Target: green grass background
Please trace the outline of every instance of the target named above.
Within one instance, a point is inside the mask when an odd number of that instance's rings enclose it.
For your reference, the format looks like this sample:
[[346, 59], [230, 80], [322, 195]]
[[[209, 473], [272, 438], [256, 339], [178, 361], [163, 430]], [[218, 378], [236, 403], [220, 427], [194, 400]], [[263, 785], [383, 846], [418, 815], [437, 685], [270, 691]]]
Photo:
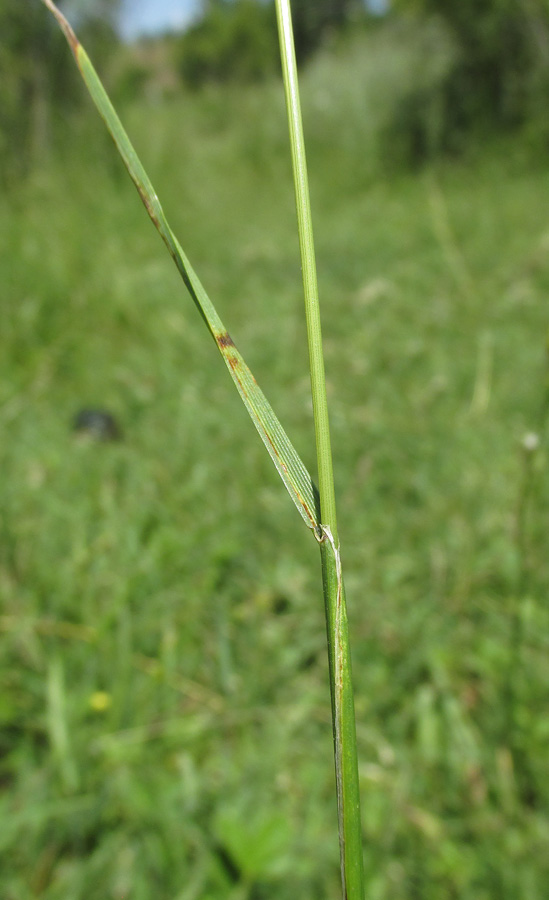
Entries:
[[[293, 509], [215, 349], [92, 112], [66, 122], [63, 141], [29, 180], [3, 197], [0, 219], [0, 466], [0, 895], [7, 900], [226, 900], [313, 900], [339, 896], [338, 851], [323, 605], [316, 546]], [[389, 100], [403, 74], [380, 46], [377, 57], [357, 50], [315, 60], [303, 81], [342, 544], [352, 635], [368, 900], [546, 900], [549, 880], [549, 656], [547, 475], [549, 167], [516, 140], [470, 150], [466, 157], [407, 174], [384, 163], [378, 144]], [[280, 86], [229, 88], [126, 109], [123, 117], [189, 257], [308, 467], [314, 467], [312, 420], [290, 166]], [[119, 418], [125, 439], [105, 445], [78, 440], [70, 420], [84, 406], [105, 406]], [[540, 437], [537, 451], [524, 451], [521, 440], [531, 431]]]

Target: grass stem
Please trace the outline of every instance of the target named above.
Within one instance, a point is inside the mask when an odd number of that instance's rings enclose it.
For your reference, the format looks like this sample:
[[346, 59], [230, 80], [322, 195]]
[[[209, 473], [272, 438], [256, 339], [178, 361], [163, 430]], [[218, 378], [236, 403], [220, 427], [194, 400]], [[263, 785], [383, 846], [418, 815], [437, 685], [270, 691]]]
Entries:
[[325, 604], [330, 677], [342, 885], [343, 897], [347, 900], [362, 900], [364, 895], [361, 825], [354, 702], [346, 607], [337, 526], [335, 495], [316, 267], [305, 149], [290, 5], [289, 0], [277, 0], [276, 7], [290, 137], [303, 279], [319, 484], [321, 523], [314, 531], [320, 544], [323, 587]]
[[304, 292], [311, 380], [322, 523], [328, 527], [337, 543], [337, 523], [328, 409], [327, 401], [316, 266], [305, 148], [303, 132], [292, 24], [289, 0], [277, 0], [277, 13], [290, 136]]

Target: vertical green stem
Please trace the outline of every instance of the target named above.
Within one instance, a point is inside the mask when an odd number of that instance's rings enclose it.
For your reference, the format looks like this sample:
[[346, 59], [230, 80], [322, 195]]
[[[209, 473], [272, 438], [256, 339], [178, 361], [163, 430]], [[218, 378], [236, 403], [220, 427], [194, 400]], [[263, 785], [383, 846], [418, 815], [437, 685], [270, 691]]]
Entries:
[[289, 0], [277, 0], [277, 12], [290, 136], [303, 278], [311, 379], [322, 523], [330, 528], [337, 543], [337, 525], [332, 460], [321, 329], [315, 257], [305, 149], [302, 125], [291, 15]]
[[315, 258], [305, 150], [298, 87], [297, 71], [289, 0], [276, 0], [277, 14], [292, 156], [304, 289], [320, 494], [321, 524], [315, 531], [320, 547], [327, 630], [334, 743], [343, 900], [364, 900], [361, 824], [355, 717], [347, 618], [337, 527], [334, 484]]

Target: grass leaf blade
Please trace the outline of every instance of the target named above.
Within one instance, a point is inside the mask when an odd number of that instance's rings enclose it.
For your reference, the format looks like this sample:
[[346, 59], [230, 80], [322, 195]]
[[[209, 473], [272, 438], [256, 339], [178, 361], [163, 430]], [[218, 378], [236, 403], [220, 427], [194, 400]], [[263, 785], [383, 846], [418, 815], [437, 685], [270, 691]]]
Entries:
[[162, 237], [198, 309], [217, 345], [243, 401], [291, 497], [307, 525], [313, 529], [319, 522], [319, 508], [318, 493], [310, 475], [217, 313], [215, 308], [170, 227], [155, 191], [86, 52], [68, 22], [51, 0], [43, 0], [60, 25], [71, 48], [86, 86], [111, 135], [152, 221]]

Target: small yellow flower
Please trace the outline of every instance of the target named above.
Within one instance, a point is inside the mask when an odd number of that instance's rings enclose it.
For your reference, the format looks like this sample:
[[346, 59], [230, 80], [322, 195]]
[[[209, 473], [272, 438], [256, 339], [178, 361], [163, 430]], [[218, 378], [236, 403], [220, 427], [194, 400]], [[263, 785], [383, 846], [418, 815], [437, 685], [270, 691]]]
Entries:
[[92, 693], [89, 699], [90, 708], [97, 712], [102, 712], [106, 710], [110, 707], [112, 700], [111, 695], [104, 691], [97, 691]]

